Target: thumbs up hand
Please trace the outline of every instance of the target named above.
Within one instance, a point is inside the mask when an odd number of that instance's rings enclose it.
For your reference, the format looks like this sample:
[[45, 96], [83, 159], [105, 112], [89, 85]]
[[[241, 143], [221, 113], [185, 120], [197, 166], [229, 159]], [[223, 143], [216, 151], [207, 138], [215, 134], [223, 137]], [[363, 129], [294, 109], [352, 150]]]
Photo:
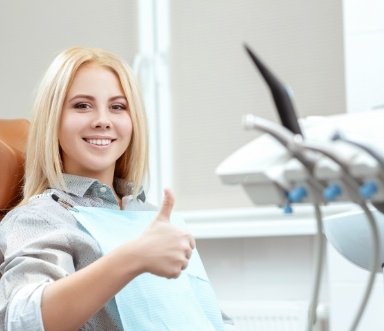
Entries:
[[174, 204], [174, 199], [172, 191], [165, 189], [163, 203], [157, 216], [138, 241], [143, 260], [145, 272], [149, 272], [159, 276], [170, 278], [177, 278], [183, 270], [187, 267], [189, 259], [195, 246], [195, 241], [191, 234], [183, 229], [177, 228], [169, 222]]
[[172, 193], [169, 189], [165, 189], [164, 192], [164, 196], [161, 208], [158, 215], [155, 220], [169, 222], [169, 221], [174, 204], [174, 197]]

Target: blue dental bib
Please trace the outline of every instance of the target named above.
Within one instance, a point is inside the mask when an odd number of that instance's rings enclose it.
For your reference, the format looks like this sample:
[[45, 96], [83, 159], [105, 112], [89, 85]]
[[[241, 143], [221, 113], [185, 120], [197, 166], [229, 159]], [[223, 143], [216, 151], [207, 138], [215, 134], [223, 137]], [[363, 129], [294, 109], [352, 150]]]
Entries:
[[[224, 331], [224, 326], [216, 298], [196, 248], [192, 254], [188, 266], [177, 279], [168, 279], [148, 273], [141, 274], [126, 285], [120, 292], [116, 294], [115, 299], [121, 320], [125, 331]], [[126, 242], [139, 236], [149, 225], [156, 216], [157, 212], [143, 211], [130, 211], [76, 206], [76, 211], [70, 211], [84, 229], [97, 241], [104, 255]], [[173, 215], [170, 223], [182, 228], [186, 226], [183, 220]]]

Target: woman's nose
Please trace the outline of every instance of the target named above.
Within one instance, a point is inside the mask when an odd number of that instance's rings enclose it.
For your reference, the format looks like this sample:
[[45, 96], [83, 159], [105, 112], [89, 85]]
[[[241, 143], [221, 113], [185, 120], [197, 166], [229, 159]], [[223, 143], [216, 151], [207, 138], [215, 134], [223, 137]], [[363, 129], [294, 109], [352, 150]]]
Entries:
[[111, 127], [111, 121], [107, 110], [101, 110], [96, 112], [95, 111], [96, 115], [92, 126], [95, 128], [107, 129]]

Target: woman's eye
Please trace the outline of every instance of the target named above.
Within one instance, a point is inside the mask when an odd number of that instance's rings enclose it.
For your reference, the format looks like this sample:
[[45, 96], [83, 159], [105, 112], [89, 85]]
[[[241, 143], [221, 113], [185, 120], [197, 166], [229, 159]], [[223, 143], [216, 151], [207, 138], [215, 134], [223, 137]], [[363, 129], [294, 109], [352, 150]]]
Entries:
[[85, 110], [91, 108], [91, 105], [87, 103], [76, 103], [74, 106], [75, 109]]
[[114, 110], [125, 110], [128, 108], [123, 104], [114, 104], [110, 107]]

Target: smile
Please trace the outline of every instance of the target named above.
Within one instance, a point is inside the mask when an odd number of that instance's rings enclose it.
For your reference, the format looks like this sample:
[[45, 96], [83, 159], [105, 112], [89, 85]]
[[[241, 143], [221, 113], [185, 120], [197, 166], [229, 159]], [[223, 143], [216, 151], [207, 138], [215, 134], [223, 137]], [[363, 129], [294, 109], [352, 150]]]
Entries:
[[101, 146], [106, 146], [112, 143], [115, 140], [109, 139], [95, 139], [91, 138], [93, 139], [83, 139], [87, 142], [92, 145]]

